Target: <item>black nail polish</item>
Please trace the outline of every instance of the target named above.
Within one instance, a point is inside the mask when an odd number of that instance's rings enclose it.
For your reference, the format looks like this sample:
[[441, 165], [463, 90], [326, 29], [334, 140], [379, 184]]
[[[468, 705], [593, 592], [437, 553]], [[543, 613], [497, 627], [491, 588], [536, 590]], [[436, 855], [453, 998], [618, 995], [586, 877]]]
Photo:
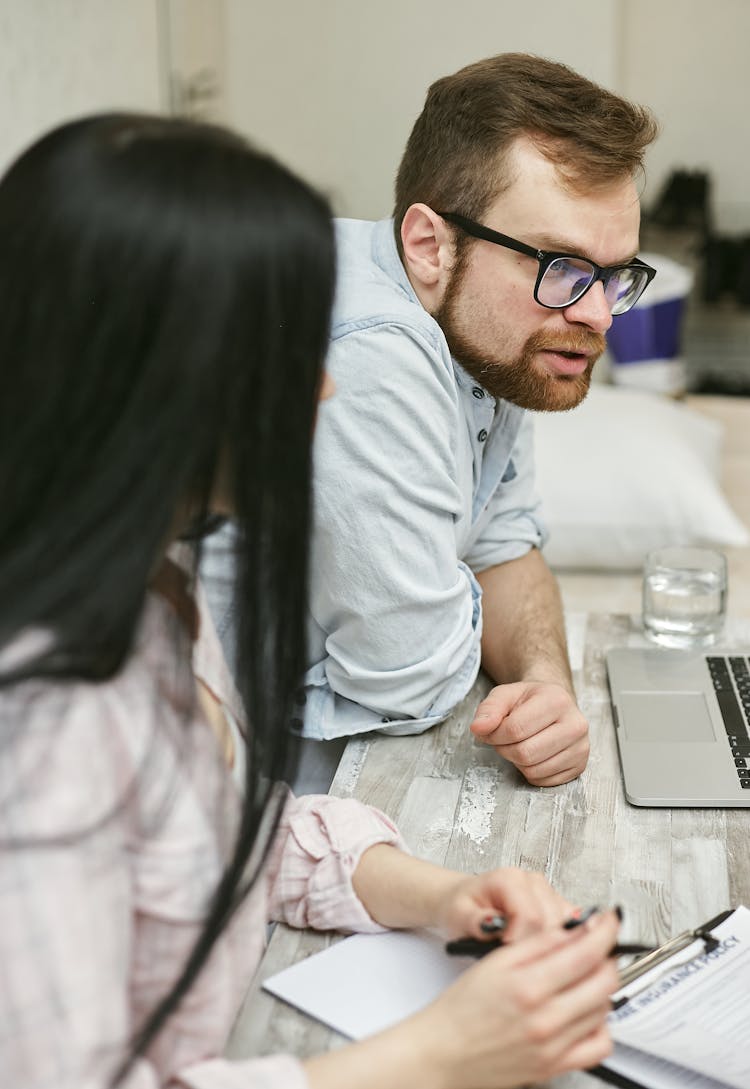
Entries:
[[617, 917], [620, 922], [622, 922], [624, 915], [623, 908], [619, 905], [615, 905], [613, 910]]
[[483, 933], [490, 934], [495, 934], [505, 929], [507, 924], [507, 922], [505, 918], [499, 915], [496, 915], [488, 919], [482, 920], [480, 927]]
[[578, 916], [567, 920], [563, 925], [563, 929], [570, 930], [578, 927], [584, 924], [590, 918], [599, 911], [598, 906], [592, 906], [584, 911]]

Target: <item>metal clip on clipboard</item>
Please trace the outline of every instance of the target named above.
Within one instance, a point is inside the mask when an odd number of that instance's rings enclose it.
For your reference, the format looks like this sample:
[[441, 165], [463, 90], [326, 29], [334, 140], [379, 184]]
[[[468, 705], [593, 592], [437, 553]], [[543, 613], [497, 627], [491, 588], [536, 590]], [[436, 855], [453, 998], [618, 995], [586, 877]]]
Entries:
[[[667, 961], [682, 950], [687, 948], [698, 940], [703, 941], [703, 948], [696, 956], [711, 952], [718, 947], [719, 941], [710, 932], [733, 913], [733, 909], [722, 913], [696, 929], [688, 930], [672, 938], [651, 952], [639, 957], [619, 972], [621, 987], [626, 987], [631, 983], [662, 963]], [[623, 1006], [640, 991], [636, 991], [613, 1002], [613, 1008], [617, 1009]]]

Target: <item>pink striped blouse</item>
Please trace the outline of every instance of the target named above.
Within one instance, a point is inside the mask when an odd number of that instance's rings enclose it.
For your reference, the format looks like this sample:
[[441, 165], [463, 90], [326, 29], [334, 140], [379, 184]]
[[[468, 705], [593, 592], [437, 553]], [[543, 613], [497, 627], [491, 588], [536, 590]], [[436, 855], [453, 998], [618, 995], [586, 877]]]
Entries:
[[[205, 908], [231, 845], [239, 801], [215, 737], [196, 705], [189, 707], [174, 642], [180, 638], [174, 611], [162, 598], [151, 594], [131, 659], [115, 680], [102, 685], [29, 682], [0, 693], [0, 1084], [17, 1089], [104, 1089], [127, 1047], [128, 1037], [176, 979], [197, 934]], [[263, 951], [266, 919], [282, 920], [294, 926], [357, 931], [380, 930], [353, 893], [351, 876], [363, 851], [377, 842], [401, 844], [395, 826], [382, 814], [352, 801], [309, 796], [290, 800], [265, 873], [218, 942], [199, 979], [125, 1083], [128, 1089], [187, 1086], [199, 1089], [301, 1089], [308, 1084], [301, 1064], [289, 1054], [231, 1062], [221, 1056], [229, 1031]], [[239, 710], [212, 626], [204, 621], [196, 650], [196, 674], [229, 709]]]

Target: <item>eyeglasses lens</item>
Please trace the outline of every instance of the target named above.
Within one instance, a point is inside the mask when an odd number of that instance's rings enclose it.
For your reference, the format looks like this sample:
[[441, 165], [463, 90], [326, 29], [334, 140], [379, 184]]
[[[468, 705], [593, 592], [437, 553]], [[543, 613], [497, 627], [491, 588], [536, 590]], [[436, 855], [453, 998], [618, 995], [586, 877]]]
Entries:
[[552, 307], [564, 307], [573, 303], [586, 291], [595, 274], [593, 266], [584, 260], [565, 258], [556, 258], [547, 267], [539, 285], [537, 294], [540, 304]]
[[[550, 262], [538, 286], [537, 295], [539, 303], [550, 307], [563, 308], [576, 302], [590, 286], [595, 276], [595, 267], [583, 259], [567, 258], [557, 258]], [[605, 295], [612, 314], [616, 316], [629, 310], [639, 298], [647, 283], [647, 274], [636, 267], [625, 266], [613, 271], [607, 278], [605, 284]]]
[[605, 289], [605, 294], [609, 303], [612, 315], [616, 316], [626, 312], [633, 306], [640, 296], [648, 283], [648, 278], [646, 273], [639, 269], [626, 267], [615, 272], [610, 278]]

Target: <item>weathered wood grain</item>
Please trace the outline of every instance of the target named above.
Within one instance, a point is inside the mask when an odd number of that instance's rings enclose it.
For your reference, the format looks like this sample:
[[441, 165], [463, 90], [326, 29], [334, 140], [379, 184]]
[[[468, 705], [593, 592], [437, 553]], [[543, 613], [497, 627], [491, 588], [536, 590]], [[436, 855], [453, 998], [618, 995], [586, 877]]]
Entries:
[[[542, 871], [570, 900], [583, 906], [619, 904], [624, 908], [623, 938], [656, 943], [732, 905], [750, 900], [750, 810], [648, 809], [631, 806], [624, 797], [607, 690], [605, 652], [612, 645], [636, 645], [644, 640], [637, 620], [629, 615], [574, 614], [568, 618], [568, 636], [579, 701], [590, 723], [592, 750], [588, 768], [577, 782], [545, 790], [530, 787], [514, 769], [498, 760], [492, 749], [475, 742], [468, 729], [475, 707], [491, 685], [481, 676], [464, 702], [447, 721], [420, 737], [395, 738], [371, 735], [350, 742], [330, 792], [380, 807], [395, 819], [412, 851], [431, 860], [470, 872], [514, 864]], [[260, 975], [238, 1019], [230, 1049], [233, 1055], [265, 1054], [282, 1049], [303, 1056], [343, 1043], [340, 1037], [258, 990], [263, 978], [336, 940], [332, 935], [300, 934], [279, 926], [273, 936]], [[750, 646], [750, 620], [729, 621], [725, 637], [726, 645]], [[555, 1089], [592, 1089], [596, 1083], [586, 1074], [573, 1074], [554, 1081]]]

